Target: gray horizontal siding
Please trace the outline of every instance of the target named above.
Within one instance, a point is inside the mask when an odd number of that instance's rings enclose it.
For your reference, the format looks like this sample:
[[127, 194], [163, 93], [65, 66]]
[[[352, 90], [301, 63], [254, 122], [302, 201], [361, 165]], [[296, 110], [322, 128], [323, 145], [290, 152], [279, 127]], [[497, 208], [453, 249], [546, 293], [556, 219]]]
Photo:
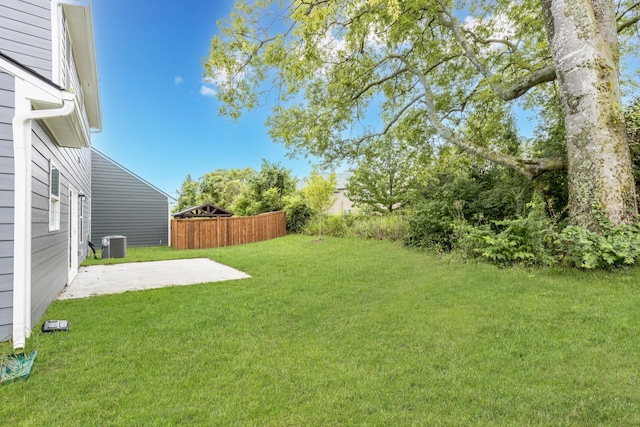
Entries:
[[[13, 256], [9, 256], [5, 257], [0, 257], [0, 275], [9, 275], [13, 273]], [[2, 284], [1, 287], [2, 289], [13, 288], [13, 283], [9, 284]], [[12, 249], [12, 242], [11, 247]]]
[[[0, 310], [0, 342], [9, 340], [11, 336], [12, 332], [12, 320], [13, 312], [12, 308], [7, 308], [9, 309], [4, 309]], [[8, 293], [11, 298], [13, 298], [12, 293]]]
[[128, 246], [155, 246], [168, 244], [168, 199], [166, 195], [97, 151], [92, 150], [92, 197], [91, 201], [92, 215], [91, 237], [93, 242], [99, 245], [102, 237], [112, 235], [126, 235]]
[[1, 0], [0, 5], [0, 50], [22, 64], [33, 69], [47, 78], [51, 78], [52, 74], [51, 31], [51, 14], [50, 10], [51, 0]]
[[[69, 187], [72, 186], [80, 193], [91, 196], [91, 164], [90, 149], [61, 148], [56, 145], [42, 126], [36, 122], [33, 126], [32, 189], [32, 319], [34, 324], [39, 320], [48, 307], [57, 297], [68, 281], [69, 209]], [[49, 160], [54, 162], [61, 174], [60, 199], [60, 230], [49, 232]], [[86, 242], [89, 231], [85, 225], [84, 230], [80, 232], [84, 237], [79, 247], [78, 264], [86, 257], [88, 247]], [[88, 219], [90, 212], [85, 205], [84, 217]]]
[[13, 258], [14, 190], [13, 139], [11, 121], [14, 115], [14, 105], [15, 101], [14, 92], [14, 79], [11, 75], [0, 72], [0, 342], [5, 340], [10, 336], [12, 325], [13, 283]]
[[[0, 274], [0, 292], [11, 291], [12, 291], [13, 286], [12, 277], [12, 272], [13, 268], [12, 264], [12, 260], [11, 258], [10, 268], [9, 272], [4, 272]], [[10, 276], [9, 278], [5, 278], [1, 276]], [[2, 259], [4, 258], [0, 258], [0, 260]]]

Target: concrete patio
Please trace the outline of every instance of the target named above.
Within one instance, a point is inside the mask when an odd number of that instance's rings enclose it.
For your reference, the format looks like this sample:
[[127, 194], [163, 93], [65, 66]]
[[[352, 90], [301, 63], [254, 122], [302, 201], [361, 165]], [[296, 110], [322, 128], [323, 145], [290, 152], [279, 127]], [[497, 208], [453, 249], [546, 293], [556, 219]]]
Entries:
[[131, 263], [80, 267], [77, 275], [71, 283], [63, 291], [58, 298], [59, 300], [82, 298], [98, 295], [110, 294], [172, 286], [181, 286], [202, 283], [241, 279], [251, 277], [245, 273], [206, 258]]

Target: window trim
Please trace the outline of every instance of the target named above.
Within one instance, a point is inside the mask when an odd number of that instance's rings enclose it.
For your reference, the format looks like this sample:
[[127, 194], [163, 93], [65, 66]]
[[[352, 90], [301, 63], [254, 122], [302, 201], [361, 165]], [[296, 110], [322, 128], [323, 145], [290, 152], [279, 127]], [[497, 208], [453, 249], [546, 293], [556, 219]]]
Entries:
[[[60, 170], [52, 160], [49, 160], [49, 231], [51, 232], [60, 230], [60, 219], [61, 203], [60, 199], [61, 179], [61, 175]], [[57, 194], [54, 193], [54, 184], [57, 184]], [[57, 175], [57, 183], [54, 183], [54, 175]]]
[[84, 243], [84, 207], [85, 195], [79, 192], [78, 205], [78, 226], [79, 242], [80, 244]]

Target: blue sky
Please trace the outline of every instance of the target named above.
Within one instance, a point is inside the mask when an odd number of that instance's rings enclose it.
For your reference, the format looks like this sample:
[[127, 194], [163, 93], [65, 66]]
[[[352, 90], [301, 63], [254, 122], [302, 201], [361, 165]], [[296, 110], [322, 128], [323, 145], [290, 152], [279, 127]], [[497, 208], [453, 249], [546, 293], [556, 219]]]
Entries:
[[[262, 159], [281, 163], [300, 179], [311, 172], [311, 165], [307, 159], [292, 160], [287, 158], [284, 147], [271, 141], [264, 126], [268, 108], [247, 113], [237, 122], [217, 115], [219, 104], [213, 93], [213, 88], [204, 83], [202, 61], [208, 54], [210, 40], [217, 31], [216, 21], [229, 15], [234, 0], [93, 0], [93, 11], [104, 130], [93, 135], [93, 145], [103, 153], [168, 194], [175, 197], [187, 173], [196, 179], [208, 172], [221, 168], [225, 169], [250, 167], [259, 170]], [[519, 125], [524, 134], [531, 133], [532, 118], [520, 112]], [[636, 56], [631, 62], [636, 69], [638, 60]]]
[[216, 21], [229, 15], [234, 0], [94, 0], [92, 4], [103, 120], [103, 131], [93, 135], [93, 146], [114, 160], [163, 191], [175, 197], [186, 175], [190, 174], [194, 180], [212, 170], [251, 167], [259, 171], [263, 158], [273, 162], [279, 162], [300, 178], [306, 177], [312, 168], [307, 159], [288, 160], [285, 148], [270, 139], [264, 126], [267, 109], [245, 114], [237, 123], [218, 115], [218, 100], [204, 89], [202, 59], [208, 55], [209, 42], [217, 30]]

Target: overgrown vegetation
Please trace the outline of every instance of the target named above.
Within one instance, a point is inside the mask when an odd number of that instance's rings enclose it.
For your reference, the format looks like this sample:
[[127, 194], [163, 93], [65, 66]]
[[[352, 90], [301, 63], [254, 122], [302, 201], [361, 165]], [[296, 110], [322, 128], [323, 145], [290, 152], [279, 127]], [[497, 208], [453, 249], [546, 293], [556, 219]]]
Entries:
[[454, 250], [469, 257], [476, 257], [501, 266], [520, 264], [527, 265], [557, 265], [587, 269], [627, 267], [636, 263], [640, 256], [640, 224], [614, 226], [601, 215], [599, 232], [593, 232], [582, 227], [564, 225], [549, 218], [542, 198], [538, 197], [528, 205], [529, 211], [527, 215], [512, 219], [494, 220], [478, 225], [473, 225], [466, 221], [461, 216], [454, 220], [434, 220], [435, 216], [423, 211], [411, 219], [405, 242], [408, 246], [428, 248], [444, 251]]
[[[498, 168], [490, 168], [482, 172], [439, 176], [433, 185], [426, 188], [423, 200], [413, 203], [411, 208], [401, 210], [391, 215], [382, 215], [364, 210], [357, 213], [332, 215], [325, 220], [324, 233], [329, 236], [374, 239], [403, 240], [407, 246], [434, 251], [438, 253], [453, 252], [465, 258], [477, 258], [501, 266], [519, 265], [534, 266], [560, 266], [585, 269], [608, 269], [626, 267], [636, 264], [640, 256], [640, 224], [615, 225], [599, 214], [599, 229], [593, 232], [582, 227], [568, 225], [563, 210], [555, 211], [555, 201], [563, 200], [564, 192], [534, 190], [534, 186], [521, 181], [515, 187], [513, 180], [521, 180], [508, 171]], [[317, 233], [317, 227], [311, 221], [299, 231], [308, 234]]]
[[[415, 151], [384, 145], [379, 146], [393, 153], [377, 163], [366, 156], [347, 182], [347, 188], [357, 207], [355, 213], [330, 214], [322, 222], [335, 182], [315, 171], [302, 189], [293, 190], [290, 172], [266, 161], [261, 172], [251, 176], [247, 183], [253, 190], [243, 192], [234, 206], [241, 207], [240, 212], [257, 212], [263, 209], [284, 209], [287, 214], [287, 230], [291, 233], [372, 239], [403, 240], [407, 246], [443, 253], [453, 252], [467, 258], [477, 258], [502, 266], [516, 265], [539, 266], [555, 265], [582, 269], [606, 269], [627, 267], [636, 263], [640, 255], [640, 226], [637, 221], [628, 225], [614, 225], [598, 207], [594, 207], [598, 227], [591, 230], [567, 224], [568, 197], [566, 176], [561, 172], [546, 173], [532, 182], [510, 169], [475, 159], [452, 147], [444, 146], [431, 155], [421, 154], [418, 162]], [[555, 156], [563, 150], [564, 135], [562, 116], [551, 107], [542, 115], [544, 126], [538, 130], [535, 141], [521, 142], [510, 127], [503, 129], [497, 137], [513, 153], [528, 151], [537, 156]], [[640, 100], [636, 102], [625, 111], [627, 131], [636, 177], [636, 186], [640, 189], [640, 118]], [[322, 206], [310, 196], [319, 188], [323, 188]], [[470, 133], [487, 133], [481, 122]], [[183, 188], [195, 188], [193, 180], [187, 179]], [[212, 180], [208, 173], [208, 182], [217, 182], [217, 188], [222, 187], [221, 180]], [[367, 156], [383, 155], [373, 150]], [[229, 198], [221, 192], [219, 198], [224, 201]], [[420, 178], [408, 179], [413, 173]], [[402, 153], [411, 158], [404, 160]], [[238, 188], [237, 184], [225, 187]], [[278, 182], [290, 184], [277, 186]]]
[[[403, 239], [406, 234], [407, 226], [405, 216], [400, 213], [396, 213], [389, 215], [383, 215], [371, 213], [341, 213], [328, 215], [323, 223], [323, 235], [335, 237], [354, 237], [362, 239], [381, 240], [397, 241]], [[301, 231], [302, 234], [311, 235], [318, 235], [318, 223], [314, 221], [309, 221]]]

